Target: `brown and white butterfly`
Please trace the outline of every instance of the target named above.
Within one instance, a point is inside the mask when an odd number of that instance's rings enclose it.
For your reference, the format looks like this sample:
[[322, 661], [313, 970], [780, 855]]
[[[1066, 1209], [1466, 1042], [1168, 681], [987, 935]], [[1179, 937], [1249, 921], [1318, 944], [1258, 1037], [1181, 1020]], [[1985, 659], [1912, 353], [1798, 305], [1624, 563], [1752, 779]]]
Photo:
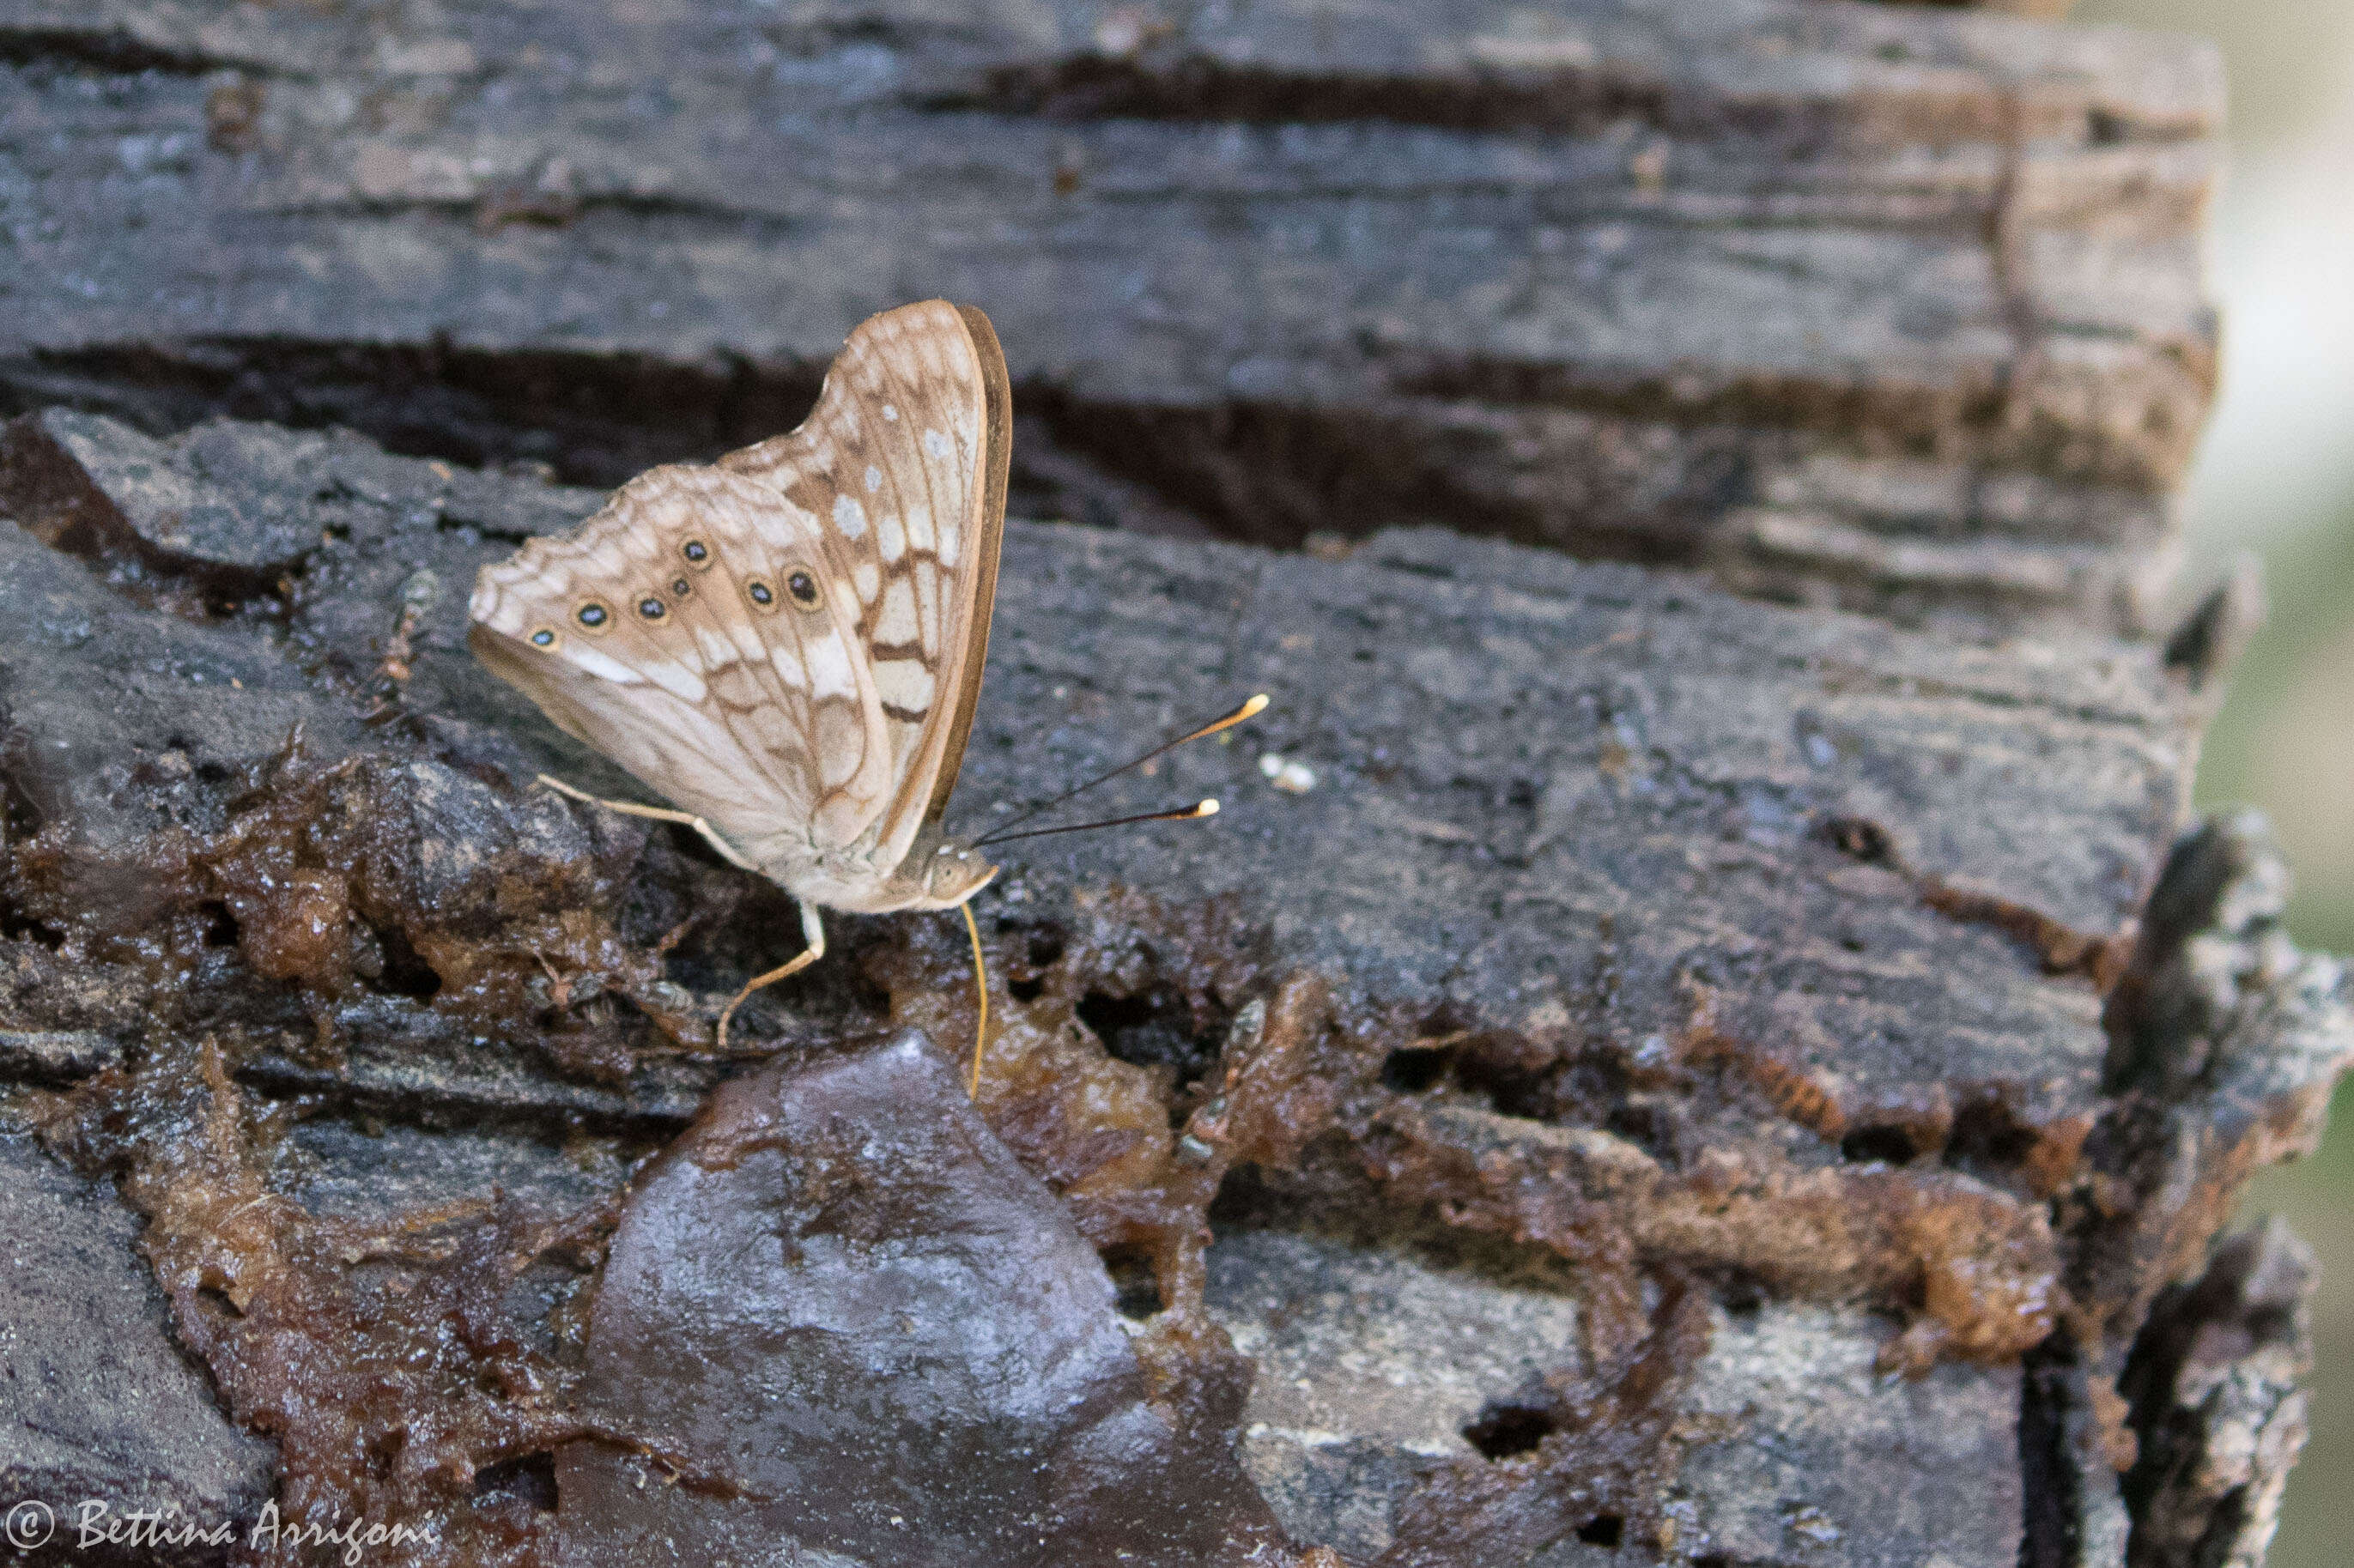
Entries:
[[602, 752], [680, 810], [605, 804], [696, 827], [727, 860], [778, 882], [801, 902], [807, 950], [745, 988], [721, 1016], [719, 1037], [742, 997], [823, 955], [820, 906], [866, 913], [961, 906], [996, 869], [942, 827], [981, 691], [1003, 524], [1011, 419], [1008, 372], [992, 327], [981, 311], [934, 300], [879, 313], [854, 329], [829, 372], [815, 409], [799, 429], [701, 465], [660, 466], [632, 480], [569, 535], [537, 539], [480, 573], [471, 605], [470, 646], [563, 729]]
[[[775, 880], [800, 901], [806, 950], [739, 990], [718, 1020], [718, 1045], [743, 998], [823, 956], [821, 906], [866, 913], [963, 907], [975, 959], [981, 1042], [986, 1040], [987, 996], [979, 933], [967, 904], [997, 869], [942, 826], [981, 692], [1003, 527], [1011, 422], [1010, 384], [994, 331], [981, 311], [935, 300], [883, 313], [855, 328], [830, 370], [815, 408], [799, 429], [699, 465], [662, 466], [632, 480], [568, 536], [538, 539], [480, 574], [471, 605], [470, 645], [491, 669], [523, 690], [559, 727], [599, 749], [680, 809], [603, 800], [612, 810], [694, 826], [731, 863]], [[1228, 714], [1001, 825], [991, 842], [1031, 816], [1187, 741], [1215, 734], [1265, 709], [1259, 694]], [[1211, 816], [1216, 800], [1190, 807], [1082, 826]], [[543, 782], [581, 800], [595, 799], [544, 775]]]

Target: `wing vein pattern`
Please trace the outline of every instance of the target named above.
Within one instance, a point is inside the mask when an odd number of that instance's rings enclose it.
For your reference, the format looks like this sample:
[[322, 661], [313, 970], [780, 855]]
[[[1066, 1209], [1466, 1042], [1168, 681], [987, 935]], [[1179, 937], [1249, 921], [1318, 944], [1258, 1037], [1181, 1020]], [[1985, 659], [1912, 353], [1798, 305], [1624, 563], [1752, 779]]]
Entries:
[[1008, 400], [1002, 358], [981, 313], [937, 300], [885, 313], [860, 325], [832, 366], [815, 408], [799, 429], [702, 465], [665, 465], [633, 479], [571, 535], [535, 540], [478, 578], [469, 639], [490, 667], [523, 689], [564, 730], [597, 747], [675, 806], [706, 819], [793, 894], [840, 908], [896, 908], [885, 888], [922, 827], [945, 807], [978, 694], [1002, 529]]

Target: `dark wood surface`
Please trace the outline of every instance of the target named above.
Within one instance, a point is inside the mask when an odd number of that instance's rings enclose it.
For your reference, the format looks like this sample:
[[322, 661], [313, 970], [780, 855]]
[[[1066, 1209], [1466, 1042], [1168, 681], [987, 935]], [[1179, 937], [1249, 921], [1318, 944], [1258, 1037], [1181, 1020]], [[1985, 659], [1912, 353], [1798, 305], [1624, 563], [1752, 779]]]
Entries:
[[[2264, 951], [2265, 852], [2242, 832], [2175, 852], [2155, 927], [2142, 915], [2174, 842], [2202, 704], [2152, 645], [2086, 637], [1983, 641], [1735, 599], [1701, 580], [1425, 532], [1377, 535], [1343, 560], [1024, 523], [1011, 528], [989, 682], [954, 820], [976, 826], [1254, 688], [1276, 699], [1255, 726], [1104, 793], [1107, 811], [1217, 792], [1216, 822], [1016, 844], [981, 906], [1008, 1031], [991, 1117], [1049, 1172], [1099, 1246], [1160, 1245], [1161, 1285], [1280, 1363], [1336, 1333], [1396, 1348], [1409, 1413], [1365, 1403], [1360, 1382], [1261, 1389], [1245, 1452], [1288, 1528], [1371, 1559], [1447, 1563], [1454, 1533], [1544, 1563], [1524, 1495], [1463, 1491], [1490, 1460], [1414, 1458], [1431, 1422], [1479, 1426], [1482, 1367], [1413, 1351], [1414, 1310], [1566, 1316], [1590, 1377], [1666, 1333], [1642, 1304], [1661, 1279], [1711, 1281], [1714, 1330], [1677, 1351], [1666, 1404], [1610, 1429], [1661, 1434], [1717, 1410], [1730, 1424], [1611, 1470], [1611, 1515], [1657, 1546], [1674, 1499], [1704, 1492], [1685, 1541], [1765, 1542], [1813, 1425], [1821, 1368], [1911, 1366], [1927, 1386], [1852, 1372], [1857, 1434], [1940, 1423], [1960, 1449], [1840, 1447], [1816, 1562], [1899, 1563], [1928, 1537], [1874, 1518], [1886, 1497], [1953, 1487], [1922, 1524], [1958, 1562], [2010, 1563], [2037, 1506], [2079, 1494], [2020, 1456], [2022, 1411], [2097, 1426], [2098, 1403], [2015, 1364], [2058, 1330], [2111, 1378], [2158, 1287], [2197, 1261], [2244, 1170], [2306, 1135], [2349, 1043], [2331, 970]], [[528, 788], [536, 768], [624, 789], [464, 653], [461, 597], [476, 566], [592, 506], [593, 494], [382, 453], [362, 439], [218, 423], [162, 443], [101, 418], [54, 412], [8, 429], [5, 675], [13, 798], [11, 1062], [52, 1085], [199, 1036], [226, 1042], [247, 1095], [316, 1097], [293, 1186], [428, 1207], [498, 1179], [537, 1202], [580, 1188], [555, 1142], [594, 1132], [604, 1192], [731, 1069], [692, 1045], [727, 988], [791, 941], [789, 905], [677, 842]], [[968, 1038], [970, 984], [938, 916], [837, 919], [826, 965], [747, 1013], [746, 1038], [801, 1051], [913, 1020]], [[1188, 1235], [1208, 1199], [1171, 1121], [1226, 1164], [1257, 1168], [1204, 1275]], [[1347, 1466], [1309, 1438], [1291, 1396], [1352, 1425]], [[2188, 952], [2249, 954], [2221, 999]], [[398, 1149], [333, 1130], [385, 1121], [426, 1129]], [[1341, 1303], [1310, 1324], [1273, 1308], [1300, 1291]], [[1273, 788], [1267, 758], [1311, 770], [1305, 793]], [[652, 945], [683, 915], [696, 929], [663, 960]], [[255, 881], [283, 853], [313, 880]]]
[[[2308, 1143], [2354, 1044], [2342, 971], [2279, 933], [2281, 864], [2253, 821], [2193, 821], [2187, 789], [2245, 595], [2222, 594], [2173, 638], [2148, 635], [2216, 343], [2196, 254], [2220, 129], [2220, 71], [2204, 46], [1960, 9], [1822, 3], [1132, 6], [1075, 4], [354, 8], [0, 3], [0, 1204], [39, 1245], [0, 1286], [0, 1364], [40, 1400], [0, 1419], [0, 1493], [161, 1497], [248, 1520], [260, 1503], [435, 1524], [420, 1562], [534, 1563], [588, 1549], [555, 1482], [616, 1445], [679, 1478], [677, 1528], [714, 1541], [715, 1471], [594, 1396], [588, 1284], [638, 1168], [749, 1066], [705, 1046], [718, 1001], [799, 940], [790, 902], [674, 834], [559, 801], [532, 773], [631, 792], [466, 654], [462, 605], [478, 566], [583, 515], [628, 474], [789, 429], [844, 331], [870, 311], [939, 292], [991, 312], [1016, 376], [1015, 507], [985, 698], [951, 821], [973, 829], [1259, 689], [1265, 718], [1101, 792], [1106, 814], [1217, 794], [1216, 822], [1012, 844], [981, 907], [999, 1021], [978, 1109], [1103, 1259], [1102, 1301], [1055, 1332], [1138, 1345], [1141, 1420], [1176, 1435], [1104, 1472], [1152, 1496], [1151, 1453], [1235, 1451], [1291, 1547], [1219, 1481], [1272, 1563], [1729, 1568], [2175, 1568], [2260, 1552], [2299, 1405], [2303, 1255], [2281, 1234], [2214, 1245], [2247, 1173]], [[960, 928], [914, 916], [831, 921], [834, 952], [740, 1020], [784, 1076], [916, 1036], [957, 1057], [974, 1024]], [[885, 1193], [906, 1171], [850, 1153], [834, 1178]], [[960, 1237], [956, 1209], [914, 1199], [908, 1235]], [[877, 1149], [933, 1131], [878, 1114]]]
[[2221, 71], [2204, 46], [1962, 12], [1766, 0], [1730, 5], [1257, 4], [1234, 17], [1096, 5], [441, 7], [431, 13], [16, 0], [0, 17], [0, 175], [13, 264], [0, 310], [0, 359], [21, 406], [63, 397], [168, 421], [190, 407], [348, 422], [438, 456], [533, 454], [606, 485], [657, 460], [763, 438], [865, 313], [929, 293], [978, 302], [996, 318], [1027, 411], [1023, 476], [1052, 508], [1278, 542], [1427, 521], [1608, 556], [1702, 564], [1745, 588], [1892, 609], [2134, 624], [2167, 571], [2170, 503], [2212, 388], [2215, 330], [2196, 254], [2221, 111]]

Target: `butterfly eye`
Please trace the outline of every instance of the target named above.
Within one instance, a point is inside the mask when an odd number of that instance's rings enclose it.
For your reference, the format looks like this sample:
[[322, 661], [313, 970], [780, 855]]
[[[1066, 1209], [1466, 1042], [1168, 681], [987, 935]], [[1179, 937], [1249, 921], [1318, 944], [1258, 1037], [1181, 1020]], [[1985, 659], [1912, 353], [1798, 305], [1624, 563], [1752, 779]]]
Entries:
[[542, 626], [529, 633], [529, 641], [535, 647], [543, 649], [552, 648], [557, 641], [557, 635], [553, 629]]
[[814, 609], [821, 603], [822, 595], [816, 581], [808, 572], [796, 570], [787, 577], [787, 589], [798, 604], [806, 609]]
[[772, 614], [777, 607], [777, 597], [773, 588], [762, 578], [753, 577], [747, 580], [745, 590], [747, 597], [758, 609]]
[[705, 543], [698, 539], [690, 539], [681, 544], [680, 552], [684, 559], [697, 569], [706, 569], [712, 563], [712, 555]]
[[588, 600], [581, 604], [576, 612], [576, 620], [580, 626], [593, 633], [601, 633], [610, 629], [611, 621], [611, 613], [608, 607], [599, 601]]

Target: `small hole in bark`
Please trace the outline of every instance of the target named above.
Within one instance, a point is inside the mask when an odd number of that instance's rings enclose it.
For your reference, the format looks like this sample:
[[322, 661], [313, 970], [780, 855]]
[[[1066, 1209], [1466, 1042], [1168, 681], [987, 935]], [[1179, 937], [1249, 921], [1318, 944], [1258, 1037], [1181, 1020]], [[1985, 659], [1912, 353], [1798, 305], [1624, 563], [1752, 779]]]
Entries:
[[1728, 1279], [1719, 1287], [1718, 1294], [1729, 1316], [1742, 1322], [1754, 1321], [1761, 1312], [1766, 1298], [1766, 1291], [1758, 1280], [1744, 1273], [1737, 1273]]
[[1013, 978], [1006, 982], [1007, 994], [1014, 1001], [1025, 1003], [1035, 1000], [1044, 990], [1044, 979], [1021, 980]]
[[1390, 1052], [1384, 1063], [1381, 1077], [1384, 1086], [1400, 1093], [1420, 1093], [1431, 1088], [1444, 1076], [1453, 1058], [1453, 1047], [1405, 1047]]
[[1115, 1287], [1115, 1306], [1123, 1317], [1137, 1320], [1148, 1319], [1163, 1310], [1164, 1304], [1150, 1251], [1134, 1244], [1115, 1244], [1100, 1250], [1100, 1255]]
[[1577, 1527], [1575, 1533], [1578, 1540], [1586, 1543], [1611, 1549], [1619, 1548], [1623, 1537], [1624, 1520], [1620, 1515], [1603, 1513], [1595, 1516]]
[[1720, 1553], [1712, 1553], [1691, 1560], [1691, 1568], [1734, 1568], [1731, 1558]]
[[1672, 1117], [1653, 1103], [1623, 1104], [1612, 1105], [1605, 1118], [1606, 1130], [1630, 1142], [1657, 1159], [1672, 1157], [1675, 1128]]
[[434, 997], [441, 988], [441, 978], [424, 959], [399, 929], [390, 927], [373, 929], [384, 955], [381, 977], [376, 985], [385, 991], [423, 1001]]
[[2035, 1129], [2018, 1119], [2009, 1104], [2000, 1096], [1988, 1095], [1967, 1101], [1956, 1112], [1947, 1147], [1947, 1159], [1955, 1163], [1984, 1169], [2012, 1170], [2025, 1163], [2032, 1155], [2041, 1140]]
[[537, 1512], [554, 1512], [558, 1497], [552, 1456], [545, 1452], [536, 1452], [484, 1467], [475, 1471], [473, 1491], [477, 1500], [505, 1496], [527, 1502]]
[[1549, 1119], [1556, 1108], [1552, 1073], [1537, 1073], [1509, 1060], [1469, 1051], [1457, 1064], [1457, 1079], [1464, 1088], [1485, 1097], [1493, 1109], [1505, 1116], [1539, 1120]]
[[1534, 1451], [1545, 1437], [1556, 1429], [1552, 1413], [1536, 1406], [1500, 1401], [1486, 1404], [1476, 1419], [1462, 1429], [1462, 1436], [1485, 1457], [1492, 1461], [1516, 1457]]
[[[1120, 997], [1090, 990], [1080, 998], [1076, 1010], [1080, 1020], [1110, 1047], [1116, 1037], [1151, 1027], [1156, 1022], [1156, 1011], [1149, 997]], [[1115, 1046], [1114, 1054], [1124, 1054]]]
[[1111, 1055], [1139, 1066], [1171, 1066], [1181, 1085], [1199, 1078], [1217, 1054], [1218, 1044], [1214, 1039], [1198, 1039], [1192, 1033], [1190, 1014], [1182, 999], [1156, 992], [1123, 997], [1090, 990], [1080, 998], [1074, 1010], [1079, 1021], [1098, 1037]]
[[1848, 1134], [1840, 1142], [1842, 1158], [1854, 1162], [1878, 1162], [1896, 1167], [1908, 1163], [1919, 1153], [1913, 1137], [1905, 1128], [1894, 1126], [1874, 1126], [1861, 1128]]
[[1215, 1231], [1276, 1227], [1287, 1217], [1281, 1199], [1269, 1190], [1263, 1172], [1254, 1164], [1237, 1164], [1225, 1173], [1205, 1215]]
[[212, 948], [235, 947], [239, 941], [239, 927], [233, 914], [223, 901], [207, 901], [198, 906], [205, 920], [204, 944]]
[[54, 950], [63, 948], [65, 938], [63, 931], [47, 923], [27, 917], [13, 909], [0, 914], [0, 938], [14, 941], [32, 941]]
[[233, 1319], [242, 1318], [244, 1314], [225, 1292], [215, 1287], [202, 1286], [196, 1292], [197, 1300], [206, 1308], [224, 1318]]
[[1824, 829], [1828, 840], [1843, 853], [1867, 863], [1885, 863], [1891, 859], [1893, 846], [1887, 831], [1879, 823], [1864, 818], [1843, 817], [1831, 820]]

